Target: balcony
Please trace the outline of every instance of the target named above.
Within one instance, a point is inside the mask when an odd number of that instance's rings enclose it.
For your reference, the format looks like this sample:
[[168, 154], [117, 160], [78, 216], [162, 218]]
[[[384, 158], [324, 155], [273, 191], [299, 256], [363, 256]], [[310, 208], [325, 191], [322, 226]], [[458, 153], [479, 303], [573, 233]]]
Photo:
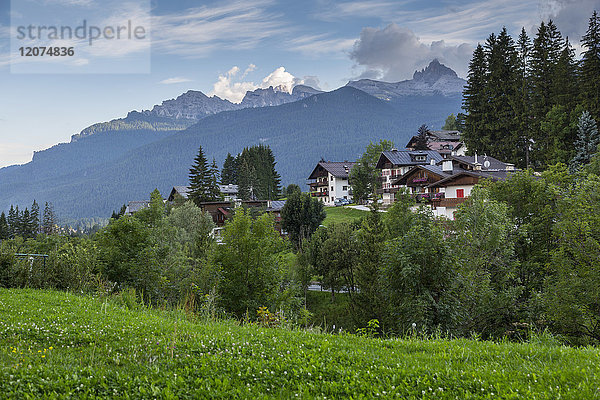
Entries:
[[329, 193], [327, 192], [329, 191], [311, 191], [311, 196], [314, 197], [327, 197]]
[[329, 185], [328, 181], [324, 180], [326, 181], [320, 181], [308, 183], [311, 191], [317, 191], [317, 188], [323, 187], [327, 187]]
[[464, 197], [462, 198], [437, 198], [433, 199], [432, 204], [434, 209], [438, 207], [456, 208], [459, 205], [465, 202], [468, 198], [469, 197]]

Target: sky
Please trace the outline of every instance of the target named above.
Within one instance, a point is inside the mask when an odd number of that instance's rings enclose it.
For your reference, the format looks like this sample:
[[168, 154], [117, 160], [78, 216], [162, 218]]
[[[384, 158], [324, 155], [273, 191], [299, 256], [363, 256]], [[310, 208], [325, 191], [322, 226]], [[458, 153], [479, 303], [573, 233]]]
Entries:
[[[553, 19], [563, 34], [578, 44], [593, 9], [600, 10], [600, 0], [415, 0], [306, 0], [302, 1], [244, 0], [199, 1], [194, 0], [13, 0], [0, 0], [0, 167], [29, 162], [34, 152], [68, 140], [73, 135], [92, 124], [126, 116], [128, 111], [149, 109], [188, 90], [197, 90], [239, 103], [247, 90], [282, 84], [290, 90], [294, 85], [305, 84], [324, 90], [334, 90], [355, 79], [368, 78], [392, 82], [408, 79], [435, 58], [465, 77], [474, 46], [505, 26], [515, 38], [523, 26], [532, 37], [541, 21]], [[53, 41], [41, 35], [28, 42], [17, 41], [18, 27], [28, 23], [78, 26], [83, 18], [101, 28], [116, 26], [127, 19], [144, 28], [144, 40], [99, 40], [88, 46], [89, 38]], [[34, 45], [75, 46], [75, 57], [21, 57], [17, 50], [24, 43]]]

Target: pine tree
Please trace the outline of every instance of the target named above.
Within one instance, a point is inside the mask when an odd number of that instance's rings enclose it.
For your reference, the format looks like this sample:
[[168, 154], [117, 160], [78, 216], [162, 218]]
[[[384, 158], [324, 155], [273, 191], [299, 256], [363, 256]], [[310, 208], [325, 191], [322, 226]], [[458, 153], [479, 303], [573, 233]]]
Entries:
[[31, 227], [30, 228], [33, 233], [34, 238], [40, 231], [40, 209], [38, 204], [35, 199], [31, 207], [30, 218]]
[[257, 176], [256, 171], [254, 167], [247, 158], [242, 158], [241, 160], [239, 172], [238, 177], [238, 196], [243, 200], [253, 200], [257, 199], [256, 192]]
[[210, 196], [220, 201], [223, 197], [218, 183], [220, 179], [219, 178], [219, 171], [218, 166], [214, 157], [212, 163], [209, 168], [210, 176], [209, 190]]
[[57, 233], [56, 225], [57, 223], [56, 217], [54, 213], [53, 207], [51, 203], [46, 202], [45, 204], [42, 223], [42, 232], [47, 235], [51, 235]]
[[6, 216], [4, 212], [3, 211], [0, 215], [0, 240], [10, 239], [10, 229]]
[[428, 142], [428, 138], [429, 130], [427, 126], [428, 125], [422, 124], [418, 129], [414, 149], [417, 150], [427, 150], [429, 149]]
[[201, 146], [190, 170], [189, 175], [190, 184], [189, 187], [190, 190], [188, 196], [192, 201], [198, 205], [204, 202], [209, 202], [218, 200], [220, 197], [215, 195], [214, 188], [217, 184], [213, 177], [207, 161]]
[[7, 221], [7, 222], [9, 226], [9, 237], [13, 238], [16, 234], [16, 227], [17, 217], [16, 212], [13, 206], [14, 205], [11, 205], [8, 216]]
[[582, 114], [579, 120], [578, 127], [578, 135], [577, 140], [575, 143], [576, 155], [572, 160], [570, 166], [571, 170], [574, 171], [589, 163], [592, 155], [596, 153], [598, 149], [598, 145], [600, 144], [600, 136], [598, 132], [596, 121], [592, 117], [589, 112], [585, 111]]
[[581, 41], [582, 46], [585, 50], [582, 55], [580, 67], [580, 71], [581, 99], [584, 106], [590, 113], [594, 119], [600, 120], [600, 17], [595, 10], [590, 18], [588, 28]]
[[[268, 146], [260, 145], [246, 148], [237, 156], [236, 162], [239, 167], [238, 172], [238, 185], [243, 187], [238, 189], [239, 193], [245, 192], [241, 197], [243, 199], [248, 199], [251, 197], [257, 199], [278, 199], [281, 195], [280, 175], [276, 172], [276, 162], [271, 149]], [[249, 192], [250, 188], [252, 193]]]
[[276, 163], [275, 158], [271, 149], [267, 146], [262, 146], [261, 150], [264, 154], [265, 171], [266, 193], [265, 199], [273, 200], [278, 199], [281, 195], [281, 179], [280, 175], [276, 172]]
[[533, 145], [530, 157], [532, 165], [537, 168], [543, 168], [547, 159], [547, 155], [551, 150], [552, 140], [541, 131], [541, 123], [556, 102], [559, 89], [554, 83], [556, 76], [556, 71], [564, 44], [562, 36], [553, 22], [549, 21], [546, 25], [543, 21], [533, 42], [531, 57], [531, 112]]
[[13, 222], [11, 226], [13, 231], [13, 235], [16, 237], [19, 236], [23, 236], [23, 224], [22, 211], [21, 213], [18, 206], [16, 206], [14, 210], [14, 215]]
[[21, 219], [21, 234], [24, 238], [28, 238], [33, 237], [31, 218], [30, 212], [29, 212], [28, 208], [26, 208], [23, 213]]
[[517, 74], [518, 56], [514, 41], [504, 27], [498, 36], [491, 35], [486, 44], [486, 51], [488, 70], [486, 93], [488, 100], [489, 108], [486, 115], [486, 122], [484, 128], [488, 140], [484, 145], [483, 152], [504, 160], [515, 160], [518, 156], [516, 151], [518, 141], [517, 122], [515, 108], [518, 103], [519, 95], [516, 84], [517, 80]]
[[487, 62], [484, 49], [482, 45], [478, 44], [469, 65], [469, 69], [467, 83], [463, 92], [463, 108], [466, 113], [464, 120], [463, 139], [470, 152], [477, 152], [481, 153], [484, 146], [485, 140], [483, 128], [485, 124], [485, 118], [487, 113], [488, 103], [486, 96], [487, 76], [488, 75]]
[[221, 174], [221, 184], [225, 185], [232, 184], [237, 184], [237, 166], [236, 159], [229, 153], [228, 153], [223, 165], [223, 168]]
[[530, 104], [530, 93], [531, 89], [530, 82], [530, 58], [532, 47], [531, 40], [523, 27], [517, 41], [516, 46], [518, 54], [516, 76], [517, 96], [515, 100], [516, 125], [518, 126], [518, 133], [516, 150], [517, 158], [514, 163], [519, 167], [523, 167], [527, 168], [529, 165], [529, 152], [533, 135], [531, 131]]

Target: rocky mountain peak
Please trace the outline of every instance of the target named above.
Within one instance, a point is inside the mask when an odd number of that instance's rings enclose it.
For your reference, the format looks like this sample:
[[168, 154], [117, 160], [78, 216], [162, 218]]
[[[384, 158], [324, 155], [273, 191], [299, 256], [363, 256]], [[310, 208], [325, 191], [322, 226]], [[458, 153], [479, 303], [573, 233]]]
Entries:
[[434, 59], [428, 66], [420, 71], [415, 71], [413, 75], [413, 80], [417, 81], [421, 81], [429, 83], [435, 83], [441, 78], [446, 76], [450, 78], [458, 78], [457, 73], [450, 68], [440, 63], [438, 59]]

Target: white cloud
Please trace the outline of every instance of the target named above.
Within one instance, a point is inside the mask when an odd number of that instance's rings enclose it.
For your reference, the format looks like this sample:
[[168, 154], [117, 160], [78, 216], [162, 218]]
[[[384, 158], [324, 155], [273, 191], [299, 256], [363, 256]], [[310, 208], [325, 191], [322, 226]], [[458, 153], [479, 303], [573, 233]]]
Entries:
[[250, 73], [256, 70], [256, 65], [252, 64], [249, 64], [249, 65], [244, 72], [241, 78], [243, 79], [244, 78]]
[[[283, 66], [277, 68], [269, 74], [258, 84], [251, 81], [243, 81], [249, 71], [253, 71], [256, 67], [254, 64], [250, 64], [243, 74], [238, 79], [237, 76], [240, 72], [240, 68], [236, 66], [232, 67], [226, 74], [219, 75], [218, 80], [213, 85], [213, 91], [209, 94], [238, 103], [242, 101], [247, 91], [253, 91], [260, 88], [265, 89], [271, 87], [279, 87], [290, 94], [294, 86], [304, 83], [304, 79], [297, 78], [286, 70]], [[309, 77], [312, 82], [318, 82], [317, 77]]]
[[262, 80], [261, 88], [276, 87], [281, 87], [285, 89], [290, 94], [295, 85], [301, 83], [293, 75], [286, 71], [284, 67], [279, 67]]
[[174, 78], [169, 78], [161, 81], [158, 83], [167, 85], [172, 84], [178, 84], [182, 83], [191, 82], [192, 80], [187, 78], [181, 77], [172, 77]]
[[223, 99], [229, 100], [235, 103], [241, 102], [247, 91], [255, 90], [258, 87], [252, 82], [234, 82], [236, 76], [240, 69], [236, 65], [225, 74], [219, 75], [217, 82], [214, 83], [211, 95], [215, 95]]
[[347, 39], [343, 38], [331, 38], [324, 34], [312, 35], [303, 36], [290, 40], [288, 43], [291, 50], [300, 52], [306, 55], [311, 56], [335, 55], [342, 56], [346, 56], [351, 49], [356, 39], [354, 38]]
[[454, 70], [461, 76], [465, 76], [473, 49], [472, 45], [465, 43], [458, 45], [450, 45], [443, 41], [423, 42], [412, 30], [393, 24], [382, 29], [372, 28], [364, 28], [350, 55], [351, 59], [355, 61], [357, 65], [366, 68], [360, 77], [366, 77], [382, 79], [389, 81], [395, 81], [411, 78], [414, 71], [422, 68], [435, 58]]
[[539, 7], [541, 16], [544, 20], [552, 19], [564, 36], [569, 36], [571, 42], [577, 44], [585, 33], [587, 29], [589, 20], [594, 10], [600, 11], [600, 0], [542, 0]]

